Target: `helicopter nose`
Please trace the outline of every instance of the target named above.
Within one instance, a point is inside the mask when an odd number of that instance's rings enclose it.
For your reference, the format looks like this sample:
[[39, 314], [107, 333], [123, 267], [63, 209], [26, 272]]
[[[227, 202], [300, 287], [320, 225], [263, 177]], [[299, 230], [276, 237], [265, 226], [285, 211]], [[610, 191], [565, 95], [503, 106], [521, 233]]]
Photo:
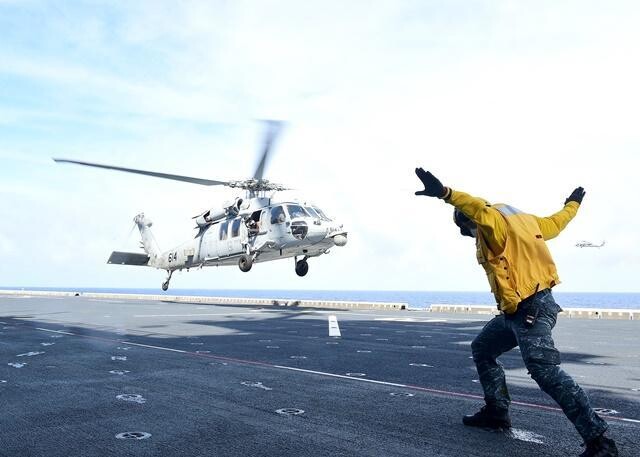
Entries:
[[326, 239], [330, 239], [336, 246], [342, 247], [346, 245], [348, 240], [347, 237], [347, 232], [343, 229], [343, 225], [334, 224], [327, 228]]
[[333, 240], [336, 246], [342, 247], [346, 245], [348, 241], [347, 236], [346, 234], [338, 234], [333, 237]]

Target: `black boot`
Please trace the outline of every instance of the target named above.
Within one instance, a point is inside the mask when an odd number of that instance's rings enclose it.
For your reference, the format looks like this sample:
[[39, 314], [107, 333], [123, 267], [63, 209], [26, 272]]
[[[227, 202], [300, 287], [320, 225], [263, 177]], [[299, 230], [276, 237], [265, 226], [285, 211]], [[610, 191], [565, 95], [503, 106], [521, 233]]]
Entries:
[[489, 405], [484, 405], [480, 411], [473, 415], [467, 415], [463, 417], [463, 424], [469, 426], [501, 430], [507, 429], [511, 427], [511, 423], [508, 410]]
[[590, 441], [585, 443], [587, 449], [579, 457], [618, 457], [618, 451], [615, 443], [612, 439], [608, 438], [601, 434], [600, 436]]

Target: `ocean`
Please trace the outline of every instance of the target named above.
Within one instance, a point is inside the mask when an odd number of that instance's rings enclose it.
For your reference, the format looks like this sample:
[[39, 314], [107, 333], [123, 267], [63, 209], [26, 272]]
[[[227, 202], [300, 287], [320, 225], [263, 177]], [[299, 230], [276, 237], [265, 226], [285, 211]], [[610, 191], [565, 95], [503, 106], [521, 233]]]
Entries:
[[[367, 291], [345, 290], [238, 290], [212, 289], [172, 289], [167, 292], [163, 292], [158, 289], [110, 288], [52, 288], [30, 287], [25, 290], [38, 290], [86, 292], [121, 293], [167, 295], [208, 296], [258, 298], [301, 299], [352, 301], [397, 302], [408, 303], [410, 307], [419, 308], [427, 308], [433, 304], [484, 305], [493, 306], [495, 303], [491, 294], [487, 292], [420, 291]], [[558, 304], [564, 308], [605, 308], [640, 309], [640, 293], [588, 293], [554, 292], [554, 296]], [[0, 287], [0, 289], [19, 290], [23, 288]]]

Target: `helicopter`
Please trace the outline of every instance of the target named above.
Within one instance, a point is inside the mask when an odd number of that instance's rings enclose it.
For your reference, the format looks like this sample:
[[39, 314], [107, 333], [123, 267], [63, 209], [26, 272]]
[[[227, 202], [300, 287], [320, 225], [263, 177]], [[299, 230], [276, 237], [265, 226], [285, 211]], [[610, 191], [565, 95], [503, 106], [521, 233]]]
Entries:
[[602, 241], [601, 244], [597, 245], [591, 242], [587, 241], [578, 241], [575, 246], [581, 248], [589, 248], [587, 247], [599, 248], [603, 247], [605, 245], [605, 241]]
[[254, 264], [293, 257], [297, 276], [304, 277], [309, 271], [308, 259], [326, 254], [335, 246], [342, 247], [347, 244], [347, 234], [342, 225], [330, 218], [316, 205], [291, 201], [278, 201], [273, 198], [278, 191], [290, 190], [281, 185], [273, 183], [263, 177], [273, 145], [282, 128], [282, 121], [266, 121], [267, 128], [262, 150], [252, 178], [239, 181], [219, 181], [115, 166], [69, 159], [53, 158], [56, 163], [66, 163], [131, 173], [207, 186], [224, 186], [245, 191], [244, 197], [237, 197], [218, 208], [210, 208], [193, 217], [197, 232], [194, 238], [168, 251], [160, 251], [151, 230], [152, 222], [142, 213], [135, 216], [134, 222], [140, 232], [142, 253], [113, 251], [108, 260], [109, 264], [144, 266], [165, 270], [168, 276], [161, 286], [163, 291], [168, 290], [173, 272], [213, 266], [237, 265], [242, 272], [249, 272]]

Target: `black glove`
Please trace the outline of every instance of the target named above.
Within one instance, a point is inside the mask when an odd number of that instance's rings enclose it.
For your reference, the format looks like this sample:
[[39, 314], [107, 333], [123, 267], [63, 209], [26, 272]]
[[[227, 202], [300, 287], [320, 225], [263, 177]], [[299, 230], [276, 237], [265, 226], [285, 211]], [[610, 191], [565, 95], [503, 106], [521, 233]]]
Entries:
[[424, 190], [415, 192], [415, 195], [421, 195], [441, 198], [445, 196], [446, 190], [442, 184], [433, 174], [428, 171], [423, 170], [423, 168], [416, 168], [415, 171], [416, 174], [421, 181], [425, 188]]
[[576, 202], [579, 204], [581, 204], [585, 194], [586, 193], [582, 187], [577, 187], [565, 201], [565, 206], [568, 202], [572, 201]]

